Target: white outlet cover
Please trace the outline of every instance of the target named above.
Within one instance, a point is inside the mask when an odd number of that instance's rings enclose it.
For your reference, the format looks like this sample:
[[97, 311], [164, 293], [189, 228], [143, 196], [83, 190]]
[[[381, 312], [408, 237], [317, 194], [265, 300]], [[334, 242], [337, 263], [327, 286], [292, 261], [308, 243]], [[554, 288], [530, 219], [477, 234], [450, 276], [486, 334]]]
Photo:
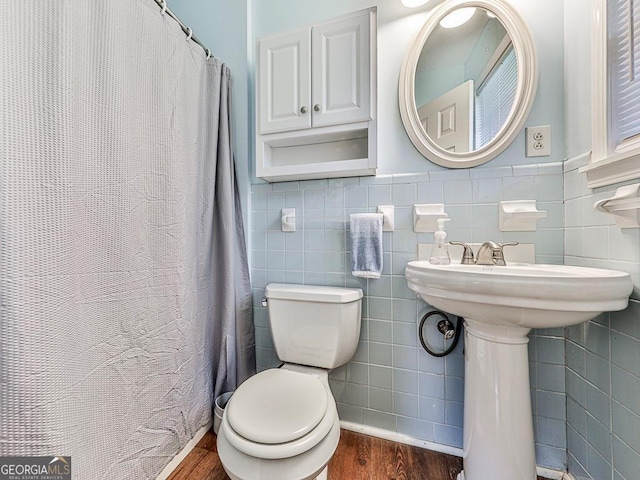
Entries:
[[532, 157], [551, 156], [551, 125], [543, 125], [545, 126], [526, 127], [526, 157]]

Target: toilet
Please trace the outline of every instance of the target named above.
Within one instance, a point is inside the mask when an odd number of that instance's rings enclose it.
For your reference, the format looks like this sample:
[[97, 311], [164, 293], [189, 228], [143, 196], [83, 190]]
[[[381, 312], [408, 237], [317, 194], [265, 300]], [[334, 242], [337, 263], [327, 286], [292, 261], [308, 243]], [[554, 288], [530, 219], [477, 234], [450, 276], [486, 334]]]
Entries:
[[275, 350], [284, 365], [257, 373], [240, 385], [232, 396], [224, 412], [217, 439], [217, 449], [223, 467], [232, 480], [326, 480], [328, 464], [338, 445], [340, 428], [336, 405], [328, 383], [328, 372], [348, 362], [356, 351], [360, 334], [362, 293], [361, 289], [287, 284], [270, 284], [265, 289], [270, 323]]

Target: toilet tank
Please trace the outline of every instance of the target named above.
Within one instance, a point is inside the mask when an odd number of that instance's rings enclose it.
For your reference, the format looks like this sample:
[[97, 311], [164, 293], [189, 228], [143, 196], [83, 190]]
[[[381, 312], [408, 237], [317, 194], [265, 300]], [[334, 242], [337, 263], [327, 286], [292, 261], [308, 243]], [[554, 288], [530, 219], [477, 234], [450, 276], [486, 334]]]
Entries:
[[273, 340], [277, 355], [281, 361], [329, 369], [335, 368], [348, 362], [354, 356], [360, 336], [362, 290], [355, 288], [346, 288], [319, 286], [284, 284], [268, 284], [265, 293], [268, 303], [268, 311]]

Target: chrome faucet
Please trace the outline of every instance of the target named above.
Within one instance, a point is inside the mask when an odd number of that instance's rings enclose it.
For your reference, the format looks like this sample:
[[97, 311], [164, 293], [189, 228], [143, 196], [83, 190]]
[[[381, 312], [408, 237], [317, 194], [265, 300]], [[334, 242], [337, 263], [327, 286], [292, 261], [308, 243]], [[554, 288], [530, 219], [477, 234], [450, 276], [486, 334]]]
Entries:
[[476, 259], [476, 264], [481, 265], [492, 265], [505, 266], [504, 257], [502, 247], [498, 243], [491, 241], [487, 241], [482, 244], [478, 251]]
[[464, 250], [461, 264], [491, 265], [502, 266], [506, 265], [503, 252], [503, 247], [508, 246], [513, 246], [518, 245], [518, 242], [514, 242], [498, 243], [491, 241], [484, 242], [479, 249], [475, 258], [470, 246], [462, 242], [457, 242], [451, 241], [450, 244], [463, 246]]

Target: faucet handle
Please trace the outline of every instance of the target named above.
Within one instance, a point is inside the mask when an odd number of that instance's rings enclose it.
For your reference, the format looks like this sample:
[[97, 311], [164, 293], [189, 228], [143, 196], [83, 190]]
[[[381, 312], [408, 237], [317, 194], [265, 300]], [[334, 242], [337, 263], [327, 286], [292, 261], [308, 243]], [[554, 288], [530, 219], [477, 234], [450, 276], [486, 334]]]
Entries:
[[508, 246], [515, 246], [519, 244], [519, 242], [506, 242], [504, 243], [498, 243], [499, 249], [495, 250], [494, 250], [493, 254], [494, 260], [496, 265], [504, 266], [507, 264], [506, 263], [504, 259], [503, 247]]
[[498, 245], [502, 248], [506, 246], [515, 246], [519, 245], [519, 242], [506, 242], [502, 243], [498, 243]]
[[452, 245], [458, 245], [464, 248], [461, 264], [475, 264], [474, 254], [472, 248], [464, 242], [450, 241], [449, 243]]

